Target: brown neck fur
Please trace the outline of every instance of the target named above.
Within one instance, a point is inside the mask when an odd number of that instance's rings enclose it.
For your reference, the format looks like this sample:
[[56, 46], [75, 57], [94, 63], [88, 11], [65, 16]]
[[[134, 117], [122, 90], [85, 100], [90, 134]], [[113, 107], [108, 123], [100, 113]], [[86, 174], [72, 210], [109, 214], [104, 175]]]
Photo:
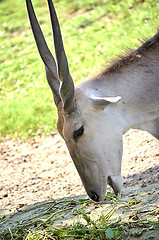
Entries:
[[159, 32], [157, 32], [153, 37], [143, 43], [139, 48], [134, 51], [129, 52], [129, 55], [125, 56], [121, 56], [119, 60], [115, 61], [111, 66], [107, 68], [102, 72], [99, 74], [99, 78], [105, 76], [106, 74], [113, 73], [118, 71], [122, 71], [125, 67], [134, 62], [137, 61], [144, 56], [144, 54], [153, 49], [154, 49], [159, 46]]

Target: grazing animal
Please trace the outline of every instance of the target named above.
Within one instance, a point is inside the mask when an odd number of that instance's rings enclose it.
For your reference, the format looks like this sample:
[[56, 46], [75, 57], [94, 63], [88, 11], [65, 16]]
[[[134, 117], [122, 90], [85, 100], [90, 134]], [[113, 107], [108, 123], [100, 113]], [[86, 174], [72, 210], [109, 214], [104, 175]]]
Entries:
[[150, 39], [143, 43], [137, 50], [133, 51], [127, 56], [123, 57], [101, 73], [75, 87], [71, 76], [69, 70], [67, 59], [64, 49], [60, 28], [52, 0], [48, 0], [51, 21], [53, 34], [57, 65], [47, 45], [38, 22], [32, 5], [31, 0], [26, 0], [28, 13], [32, 29], [39, 53], [44, 63], [48, 83], [53, 93], [54, 99], [58, 112], [58, 121], [57, 126], [59, 132], [65, 141], [71, 156], [79, 174], [88, 195], [95, 201], [103, 201], [106, 193], [107, 183], [111, 186], [116, 194], [121, 192], [123, 184], [123, 179], [121, 173], [121, 168], [123, 145], [123, 135], [128, 129], [132, 128], [146, 130], [159, 139], [159, 32]]

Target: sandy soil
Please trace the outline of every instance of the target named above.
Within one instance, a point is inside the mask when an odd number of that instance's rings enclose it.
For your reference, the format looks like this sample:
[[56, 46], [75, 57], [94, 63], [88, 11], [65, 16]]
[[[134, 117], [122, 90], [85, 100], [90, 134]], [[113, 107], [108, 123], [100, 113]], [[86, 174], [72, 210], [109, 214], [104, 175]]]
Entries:
[[[51, 135], [53, 136], [43, 137], [38, 137], [34, 140], [23, 141], [21, 140], [14, 141], [11, 139], [3, 138], [0, 143], [0, 208], [8, 208], [17, 207], [21, 204], [31, 204], [34, 202], [49, 199], [56, 199], [56, 198], [72, 196], [82, 194], [86, 194], [80, 179], [63, 141], [57, 133]], [[124, 177], [124, 187], [139, 185], [140, 186], [152, 183], [159, 183], [159, 142], [146, 132], [142, 132], [135, 130], [130, 130], [124, 137], [124, 151], [122, 169], [122, 173]]]

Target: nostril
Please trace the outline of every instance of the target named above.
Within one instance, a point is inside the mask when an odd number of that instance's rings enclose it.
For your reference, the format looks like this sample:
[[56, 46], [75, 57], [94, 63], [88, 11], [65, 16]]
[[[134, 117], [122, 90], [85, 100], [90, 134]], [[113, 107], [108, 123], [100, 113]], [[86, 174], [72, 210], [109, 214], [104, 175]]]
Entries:
[[97, 194], [95, 192], [91, 192], [91, 199], [97, 202], [99, 202], [99, 198]]

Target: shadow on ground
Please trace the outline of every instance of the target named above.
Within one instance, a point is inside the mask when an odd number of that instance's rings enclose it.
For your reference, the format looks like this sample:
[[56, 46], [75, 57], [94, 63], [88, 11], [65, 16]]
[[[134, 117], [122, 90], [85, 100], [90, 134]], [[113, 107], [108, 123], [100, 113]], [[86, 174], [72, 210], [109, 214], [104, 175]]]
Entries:
[[[155, 165], [157, 166], [151, 167], [149, 168], [144, 171], [137, 173], [135, 173], [124, 178], [124, 187], [138, 186], [142, 186], [147, 185], [154, 183], [159, 183], [159, 165]], [[151, 177], [148, 177], [149, 176]]]
[[1, 218], [0, 225], [0, 239], [4, 239], [9, 230], [13, 231], [19, 228], [39, 229], [48, 223], [53, 226], [70, 225], [78, 223], [85, 224], [87, 223], [81, 213], [81, 209], [87, 214], [92, 221], [100, 222], [101, 216], [107, 217], [112, 211], [112, 213], [108, 219], [109, 224], [114, 223], [114, 222], [119, 225], [124, 225], [128, 230], [128, 234], [120, 239], [139, 239], [143, 240], [150, 239], [158, 239], [159, 231], [159, 184], [152, 184], [142, 188], [141, 187], [125, 188], [117, 201], [111, 193], [108, 192], [107, 196], [104, 202], [100, 204], [95, 203], [87, 198], [85, 195], [77, 196], [73, 198], [71, 197], [54, 200], [45, 201], [26, 206], [19, 206], [19, 209], [5, 210], [1, 210], [0, 214]]

